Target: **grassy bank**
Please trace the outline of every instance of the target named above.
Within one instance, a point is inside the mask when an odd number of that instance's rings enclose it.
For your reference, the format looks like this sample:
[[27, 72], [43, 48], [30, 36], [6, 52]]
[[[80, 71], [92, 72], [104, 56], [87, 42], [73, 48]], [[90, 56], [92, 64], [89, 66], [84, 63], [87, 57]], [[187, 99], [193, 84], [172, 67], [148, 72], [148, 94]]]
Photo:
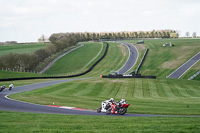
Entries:
[[185, 132], [183, 133], [190, 132], [199, 132], [200, 128], [200, 118], [187, 118], [179, 117], [175, 118], [171, 117], [167, 118], [168, 117], [123, 117], [101, 116], [84, 116], [66, 115], [44, 114], [23, 113], [5, 112], [0, 112], [1, 121], [0, 126], [1, 132], [13, 132], [17, 133], [28, 132], [48, 132], [52, 133], [69, 132], [78, 133], [82, 132], [93, 133], [99, 133], [104, 132], [108, 133], [134, 132], [140, 133], [149, 132], [155, 133], [156, 132], [171, 132], [176, 133]]
[[107, 42], [109, 43], [109, 47], [108, 52], [104, 59], [96, 66], [94, 68], [92, 71], [85, 75], [85, 77], [89, 77], [96, 76], [94, 77], [98, 76], [99, 77], [101, 75], [106, 75], [110, 74], [110, 71], [116, 71], [120, 69], [126, 62], [128, 58], [129, 54], [128, 53], [128, 49], [124, 45], [116, 43], [111, 42]]
[[53, 101], [56, 105], [69, 106], [73, 106], [83, 108], [96, 110], [100, 106], [102, 101], [111, 97], [112, 97], [116, 100], [120, 100], [121, 98], [125, 98], [131, 105], [128, 110], [129, 113], [155, 114], [165, 114], [188, 115], [200, 115], [200, 82], [196, 81], [178, 80], [174, 81], [174, 79], [161, 80], [143, 79], [101, 79], [93, 78], [95, 79], [90, 79], [70, 82], [54, 85], [33, 91], [16, 94], [9, 96], [12, 98], [24, 101], [47, 105], [53, 103]]
[[[170, 74], [184, 63], [193, 56], [200, 51], [200, 39], [155, 39], [153, 40], [145, 40], [145, 47], [149, 48], [149, 51], [144, 63], [142, 67], [140, 72], [144, 75], [154, 75], [161, 78], [164, 78]], [[162, 44], [166, 43], [170, 44], [170, 42], [176, 46], [172, 47], [162, 47]], [[194, 70], [198, 69], [199, 71], [200, 67], [199, 65], [198, 67], [194, 68]], [[134, 41], [127, 41], [130, 42], [136, 42]]]
[[[98, 54], [102, 47], [102, 44], [101, 43], [89, 42], [83, 42], [84, 46], [68, 54], [62, 58], [60, 59], [48, 69], [45, 73], [46, 74], [60, 74], [64, 75], [68, 73], [79, 73], [84, 71], [88, 69], [89, 64], [88, 63]], [[102, 53], [106, 50], [104, 49], [104, 51], [102, 49]], [[104, 48], [105, 46], [106, 45], [103, 45]]]

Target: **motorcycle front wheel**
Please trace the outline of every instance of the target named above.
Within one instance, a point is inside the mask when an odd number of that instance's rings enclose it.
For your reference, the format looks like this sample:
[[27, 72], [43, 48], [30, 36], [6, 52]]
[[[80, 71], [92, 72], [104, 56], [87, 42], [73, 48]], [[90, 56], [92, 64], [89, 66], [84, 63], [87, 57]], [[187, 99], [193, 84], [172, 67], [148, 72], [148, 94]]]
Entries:
[[127, 108], [120, 108], [119, 110], [119, 114], [122, 115], [123, 115], [127, 112]]

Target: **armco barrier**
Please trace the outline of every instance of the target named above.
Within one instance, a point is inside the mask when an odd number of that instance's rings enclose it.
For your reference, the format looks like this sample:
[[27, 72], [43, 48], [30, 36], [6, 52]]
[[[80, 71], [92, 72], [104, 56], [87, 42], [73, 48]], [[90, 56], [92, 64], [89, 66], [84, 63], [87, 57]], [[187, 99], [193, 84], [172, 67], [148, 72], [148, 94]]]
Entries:
[[143, 63], [148, 51], [148, 48], [147, 48], [143, 57], [137, 69], [136, 70], [135, 74], [139, 74], [138, 73]]
[[106, 78], [147, 78], [156, 79], [156, 76], [143, 76], [140, 74], [137, 74], [130, 76], [116, 75], [102, 75], [99, 77]]
[[22, 80], [37, 79], [43, 79], [58, 78], [67, 78], [76, 77], [84, 75], [89, 72], [107, 55], [108, 47], [109, 49], [109, 44], [107, 43], [106, 42], [107, 46], [106, 44], [106, 49], [102, 57], [96, 62], [86, 71], [79, 74], [72, 75], [66, 76], [57, 76], [47, 77], [49, 76], [45, 77], [30, 77], [18, 78], [14, 78], [0, 79], [0, 81], [7, 81], [18, 80]]

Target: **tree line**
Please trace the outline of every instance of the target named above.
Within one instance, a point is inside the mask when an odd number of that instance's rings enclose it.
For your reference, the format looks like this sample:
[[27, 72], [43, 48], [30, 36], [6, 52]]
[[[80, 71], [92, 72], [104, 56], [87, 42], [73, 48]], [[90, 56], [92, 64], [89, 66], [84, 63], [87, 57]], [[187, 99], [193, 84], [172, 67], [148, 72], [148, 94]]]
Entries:
[[152, 30], [154, 31], [146, 32], [141, 31], [137, 32], [105, 32], [97, 33], [93, 32], [65, 33], [61, 33], [53, 34], [49, 37], [49, 41], [51, 42], [48, 46], [42, 49], [40, 49], [36, 51], [32, 54], [21, 54], [13, 53], [1, 56], [0, 57], [0, 69], [4, 69], [16, 71], [34, 71], [37, 65], [38, 65], [46, 59], [52, 55], [57, 53], [63, 50], [64, 49], [74, 46], [79, 42], [82, 41], [98, 40], [105, 39], [123, 39], [144, 38], [174, 38], [178, 37], [178, 34], [173, 30], [166, 30], [158, 31]]
[[50, 38], [49, 38], [51, 42], [47, 47], [37, 50], [32, 54], [25, 54], [11, 53], [6, 55], [0, 56], [0, 71], [1, 69], [5, 70], [20, 71], [34, 71], [36, 67], [39, 63], [44, 61], [47, 58], [56, 53], [61, 51], [66, 48], [68, 48], [72, 46], [74, 46], [80, 41], [78, 36], [76, 35], [78, 34], [70, 33], [61, 34], [63, 33], [59, 34], [52, 34]]
[[159, 31], [154, 30], [152, 31], [141, 31], [125, 32], [127, 31], [123, 32], [103, 32], [99, 33], [93, 32], [89, 32], [79, 33], [80, 37], [81, 40], [84, 41], [94, 40], [105, 39], [113, 39], [111, 40], [120, 39], [126, 39], [143, 38], [178, 38], [179, 36], [179, 34], [174, 30], [157, 30]]

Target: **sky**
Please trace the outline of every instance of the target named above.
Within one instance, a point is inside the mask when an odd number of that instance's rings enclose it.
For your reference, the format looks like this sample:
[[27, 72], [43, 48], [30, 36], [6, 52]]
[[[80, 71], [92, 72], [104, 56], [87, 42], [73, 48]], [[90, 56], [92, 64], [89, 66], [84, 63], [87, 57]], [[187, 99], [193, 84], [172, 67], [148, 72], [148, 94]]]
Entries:
[[54, 33], [79, 32], [108, 32], [131, 31], [143, 31], [162, 30], [169, 29], [176, 30], [181, 36], [185, 36], [185, 32], [189, 32], [191, 36], [194, 31], [200, 37], [200, 0], [0, 0], [0, 42], [8, 41], [27, 42], [36, 42], [43, 34], [47, 37]]

